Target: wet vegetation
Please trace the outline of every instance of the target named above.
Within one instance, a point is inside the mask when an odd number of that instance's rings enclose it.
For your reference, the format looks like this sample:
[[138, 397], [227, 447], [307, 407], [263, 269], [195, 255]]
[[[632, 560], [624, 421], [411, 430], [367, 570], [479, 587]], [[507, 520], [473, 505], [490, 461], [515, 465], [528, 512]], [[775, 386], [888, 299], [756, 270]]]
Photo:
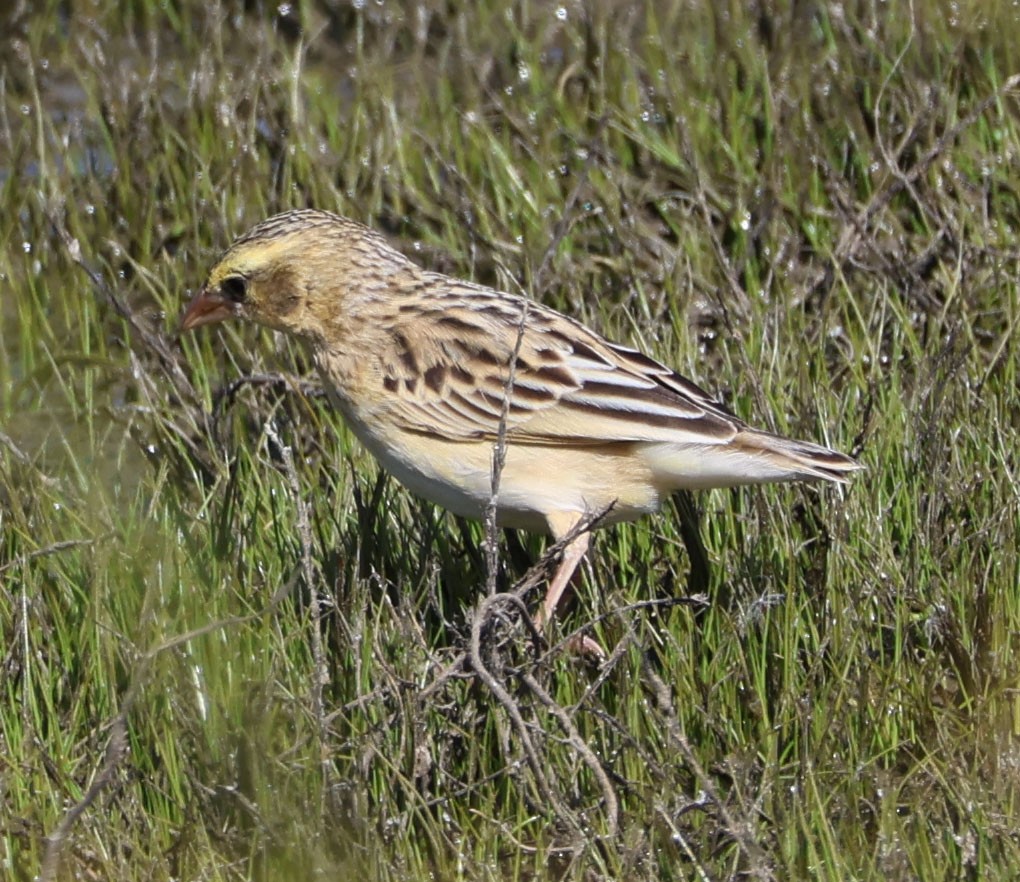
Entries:
[[[1018, 81], [1019, 14], [1011, 4], [745, 2], [349, 3], [12, 3], [0, 14], [0, 875], [11, 879], [814, 879], [994, 879], [1020, 875], [1018, 636], [1020, 629]], [[535, 648], [506, 594], [521, 588], [532, 605], [541, 593], [543, 540], [505, 537], [490, 599], [483, 530], [416, 500], [379, 472], [323, 398], [303, 352], [269, 333], [235, 325], [175, 339], [175, 318], [231, 237], [276, 210], [312, 204], [370, 223], [425, 266], [528, 293], [679, 368], [752, 422], [853, 453], [868, 467], [849, 489], [794, 486], [711, 492], [693, 498], [709, 572], [693, 564], [680, 511], [601, 532], [558, 638], [589, 625], [611, 657], [598, 669], [554, 645]]]

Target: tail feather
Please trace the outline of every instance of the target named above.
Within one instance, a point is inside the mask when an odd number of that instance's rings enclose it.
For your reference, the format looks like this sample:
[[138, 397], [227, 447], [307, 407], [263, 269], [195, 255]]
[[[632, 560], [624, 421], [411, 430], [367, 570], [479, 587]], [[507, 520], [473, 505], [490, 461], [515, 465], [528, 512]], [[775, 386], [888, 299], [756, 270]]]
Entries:
[[863, 469], [862, 465], [851, 457], [812, 442], [789, 439], [759, 430], [745, 429], [733, 440], [733, 444], [747, 455], [771, 463], [773, 467], [788, 474], [782, 477], [765, 480], [808, 480], [821, 479], [846, 484], [853, 473]]
[[763, 483], [812, 480], [826, 480], [838, 483], [847, 483], [854, 472], [864, 467], [849, 456], [811, 442], [794, 440], [743, 426], [729, 442], [718, 444], [653, 444], [645, 449], [646, 461], [656, 476], [657, 484], [665, 490], [704, 489]]

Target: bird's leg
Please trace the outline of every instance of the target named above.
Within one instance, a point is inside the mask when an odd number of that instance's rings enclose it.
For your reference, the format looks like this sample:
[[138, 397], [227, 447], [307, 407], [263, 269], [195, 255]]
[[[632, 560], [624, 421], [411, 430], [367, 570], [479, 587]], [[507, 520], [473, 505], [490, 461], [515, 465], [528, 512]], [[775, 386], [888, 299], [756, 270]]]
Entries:
[[541, 609], [535, 617], [535, 624], [540, 630], [550, 622], [554, 616], [556, 608], [575, 570], [589, 547], [590, 535], [586, 530], [570, 541], [564, 549], [560, 564], [549, 584]]
[[[540, 632], [545, 629], [554, 617], [556, 608], [578, 565], [587, 551], [590, 543], [590, 532], [586, 529], [569, 542], [564, 548], [560, 564], [549, 584], [542, 606], [533, 619], [536, 627]], [[571, 651], [600, 660], [606, 658], [606, 653], [593, 638], [584, 636], [570, 642]], [[560, 540], [567, 535], [579, 522], [579, 518], [569, 517], [549, 519], [550, 529], [555, 539]]]

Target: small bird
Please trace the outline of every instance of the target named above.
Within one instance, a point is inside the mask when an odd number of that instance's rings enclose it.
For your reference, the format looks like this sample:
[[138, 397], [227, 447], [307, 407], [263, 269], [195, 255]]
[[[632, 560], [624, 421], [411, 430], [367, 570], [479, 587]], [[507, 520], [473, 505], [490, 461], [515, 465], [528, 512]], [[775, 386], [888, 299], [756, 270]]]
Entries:
[[[792, 440], [748, 426], [691, 381], [639, 351], [609, 341], [573, 319], [529, 299], [420, 268], [368, 227], [330, 212], [310, 209], [287, 211], [264, 220], [235, 241], [213, 267], [203, 287], [181, 316], [182, 331], [238, 316], [296, 337], [306, 343], [329, 395], [363, 445], [408, 489], [462, 516], [482, 519], [492, 496], [494, 454], [504, 424], [505, 460], [498, 482], [497, 524], [564, 538], [588, 515], [605, 511], [601, 525], [631, 520], [655, 511], [675, 491], [771, 482], [823, 479], [841, 483], [862, 466], [845, 455], [810, 442]], [[541, 627], [552, 619], [558, 601], [590, 543], [586, 530], [567, 543], [535, 622]]]

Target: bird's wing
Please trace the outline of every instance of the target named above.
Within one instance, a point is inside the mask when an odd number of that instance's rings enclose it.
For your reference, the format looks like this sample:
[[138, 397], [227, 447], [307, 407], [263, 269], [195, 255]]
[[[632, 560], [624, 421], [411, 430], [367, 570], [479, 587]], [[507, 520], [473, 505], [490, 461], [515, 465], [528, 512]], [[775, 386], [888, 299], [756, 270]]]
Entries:
[[508, 441], [539, 444], [602, 444], [620, 442], [665, 442], [702, 445], [727, 444], [744, 425], [693, 383], [638, 351], [609, 342], [573, 320], [540, 305], [485, 288], [444, 279], [444, 295], [413, 300], [388, 331], [396, 356], [383, 365], [383, 382], [388, 393], [385, 406], [392, 419], [407, 430], [459, 441], [497, 439], [507, 388], [508, 373], [523, 317], [523, 333], [516, 359], [506, 423]]

